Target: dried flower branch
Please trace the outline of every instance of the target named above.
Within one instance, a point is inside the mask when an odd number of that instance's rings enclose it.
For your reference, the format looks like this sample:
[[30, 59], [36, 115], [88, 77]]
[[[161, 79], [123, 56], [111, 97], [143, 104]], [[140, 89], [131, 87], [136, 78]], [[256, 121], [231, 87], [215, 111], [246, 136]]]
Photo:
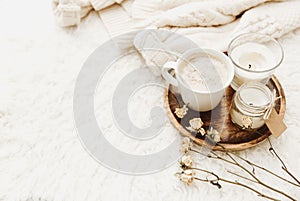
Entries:
[[[224, 152], [227, 157], [226, 158], [221, 156], [215, 151], [211, 150], [209, 154], [193, 149], [191, 144], [189, 144], [189, 150], [186, 154], [190, 151], [199, 154], [208, 158], [217, 159], [225, 162], [235, 166], [239, 168], [249, 175], [252, 179], [246, 177], [238, 174], [231, 171], [226, 171], [229, 173], [238, 177], [260, 185], [273, 191], [286, 197], [291, 200], [296, 200], [296, 199], [282, 191], [263, 182], [255, 175], [255, 168], [258, 168], [278, 178], [295, 186], [299, 187], [299, 185], [286, 179], [267, 169], [256, 164], [255, 164], [248, 160], [232, 152], [227, 151], [223, 146]], [[219, 189], [222, 186], [217, 181], [223, 181], [229, 183], [238, 185], [249, 189], [255, 192], [259, 195], [266, 198], [273, 200], [278, 200], [263, 194], [262, 194], [253, 188], [237, 181], [232, 181], [220, 178], [215, 174], [203, 169], [196, 168], [191, 165], [187, 166], [183, 166], [181, 163], [181, 167], [185, 169], [189, 169], [200, 170], [214, 176], [214, 180], [209, 179], [205, 179], [195, 178], [197, 180], [202, 181], [209, 182], [214, 185], [218, 186]], [[248, 168], [244, 167], [238, 160], [238, 159], [243, 161], [252, 167], [252, 171], [248, 170]], [[279, 158], [283, 166], [282, 168], [286, 171], [287, 169], [283, 161]], [[271, 144], [271, 148], [272, 152], [274, 148], [273, 148]], [[223, 145], [217, 144], [218, 147]], [[275, 151], [275, 155], [279, 157]], [[212, 133], [209, 134], [212, 135]], [[192, 158], [189, 159], [192, 160]]]
[[[218, 182], [220, 181], [231, 184], [237, 185], [248, 189], [256, 193], [258, 194], [256, 195], [275, 201], [279, 201], [279, 199], [277, 199], [262, 193], [255, 189], [245, 184], [241, 183], [237, 181], [233, 181], [219, 177], [218, 175], [210, 171], [204, 169], [198, 168], [192, 168], [184, 170], [180, 173], [177, 173], [175, 174], [180, 180], [188, 185], [192, 184], [194, 180], [196, 180], [204, 182], [208, 182], [213, 185], [219, 188], [219, 189], [222, 188], [221, 184]], [[212, 176], [212, 179], [208, 179], [208, 176], [204, 179], [196, 177], [194, 176], [196, 175], [194, 170], [206, 173], [211, 176]]]
[[207, 179], [201, 179], [196, 177], [193, 179], [205, 182], [208, 182], [212, 184], [218, 186], [216, 187], [221, 188], [221, 184], [220, 186], [219, 181], [220, 181], [231, 184], [237, 185], [248, 189], [256, 193], [257, 193], [257, 195], [267, 199], [275, 201], [279, 201], [279, 199], [275, 198], [272, 197], [262, 193], [255, 189], [245, 184], [241, 183], [237, 181], [234, 181], [222, 178], [223, 177], [220, 177], [214, 173], [203, 169], [198, 168], [194, 168], [192, 169], [200, 171], [213, 175], [216, 179], [211, 180]]

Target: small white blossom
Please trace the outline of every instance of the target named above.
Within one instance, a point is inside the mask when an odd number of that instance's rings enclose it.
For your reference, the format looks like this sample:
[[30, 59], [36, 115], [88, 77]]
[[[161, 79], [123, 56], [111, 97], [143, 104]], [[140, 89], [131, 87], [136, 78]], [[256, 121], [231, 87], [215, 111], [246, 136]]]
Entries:
[[191, 127], [186, 127], [186, 129], [192, 132], [197, 132], [195, 133], [199, 132]]
[[194, 118], [190, 120], [189, 123], [192, 129], [197, 130], [198, 130], [203, 126], [203, 122], [202, 122], [201, 118]]
[[242, 119], [243, 128], [246, 129], [251, 128], [253, 124], [253, 120], [252, 117], [247, 116], [243, 116]]
[[180, 174], [178, 176], [180, 180], [188, 185], [192, 184], [193, 180], [194, 180], [195, 172], [193, 170], [189, 169], [185, 170]]
[[175, 108], [175, 114], [176, 114], [178, 118], [182, 118], [186, 115], [188, 110], [187, 105], [183, 105], [183, 107], [181, 108]]
[[202, 118], [194, 118], [189, 121], [190, 126], [188, 127], [186, 127], [189, 131], [199, 133], [203, 136], [207, 133], [206, 132], [204, 128], [202, 128], [203, 124], [202, 120], [200, 119]]
[[180, 163], [180, 165], [184, 167], [185, 168], [191, 168], [193, 164], [193, 160], [191, 156], [186, 154], [181, 158]]
[[193, 144], [190, 139], [191, 138], [186, 137], [182, 139], [181, 144], [181, 151], [185, 153], [186, 153], [192, 149], [190, 148], [194, 145]]
[[200, 128], [198, 131], [203, 137], [206, 133], [206, 132], [204, 128]]
[[215, 128], [214, 130], [211, 126], [210, 128], [207, 132], [208, 135], [211, 136], [212, 139], [216, 142], [220, 142], [221, 140], [221, 138], [219, 133]]
[[218, 135], [214, 135], [213, 138], [214, 141], [218, 143], [219, 142], [221, 141], [221, 138], [219, 134]]

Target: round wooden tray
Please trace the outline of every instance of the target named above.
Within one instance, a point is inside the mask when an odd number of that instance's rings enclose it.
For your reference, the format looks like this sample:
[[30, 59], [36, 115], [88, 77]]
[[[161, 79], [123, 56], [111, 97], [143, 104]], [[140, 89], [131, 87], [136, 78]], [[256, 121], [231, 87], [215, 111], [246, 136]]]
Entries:
[[[173, 92], [177, 89], [170, 87], [165, 92], [165, 105], [167, 112], [168, 117], [177, 130], [184, 136], [190, 137], [194, 142], [200, 145], [204, 145], [209, 146], [211, 149], [223, 151], [225, 147], [226, 150], [234, 151], [246, 149], [254, 146], [265, 140], [271, 134], [269, 130], [266, 125], [257, 130], [257, 132], [243, 130], [234, 125], [231, 120], [229, 115], [229, 111], [231, 103], [232, 97], [235, 91], [230, 87], [227, 88], [224, 96], [220, 103], [213, 111], [205, 112], [200, 113], [189, 108], [188, 112], [184, 118], [180, 119], [176, 116], [174, 112], [176, 108], [182, 107], [184, 104], [181, 97], [179, 93]], [[189, 120], [200, 116], [204, 124], [205, 129], [212, 126], [220, 132], [221, 139], [220, 146], [212, 146], [206, 142], [204, 137], [199, 134], [193, 134], [185, 128], [189, 126]], [[278, 79], [274, 75], [272, 77], [267, 85], [271, 90], [276, 89], [277, 96], [281, 96], [282, 98], [277, 100], [275, 106], [277, 113], [283, 117], [285, 115], [286, 107], [286, 100], [285, 96], [284, 91]], [[213, 121], [212, 118], [212, 112], [213, 114]]]

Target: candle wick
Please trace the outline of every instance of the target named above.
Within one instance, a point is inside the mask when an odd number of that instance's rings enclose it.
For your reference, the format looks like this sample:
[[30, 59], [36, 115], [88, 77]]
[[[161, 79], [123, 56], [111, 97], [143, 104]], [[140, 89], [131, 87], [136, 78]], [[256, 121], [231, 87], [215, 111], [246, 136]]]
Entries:
[[249, 64], [249, 68], [250, 70], [252, 66], [250, 65], [252, 64]]

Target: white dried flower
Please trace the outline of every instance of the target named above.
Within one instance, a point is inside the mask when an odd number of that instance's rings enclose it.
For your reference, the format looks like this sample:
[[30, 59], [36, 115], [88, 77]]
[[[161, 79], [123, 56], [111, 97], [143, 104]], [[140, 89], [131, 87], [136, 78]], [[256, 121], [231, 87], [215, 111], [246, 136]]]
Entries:
[[191, 156], [186, 154], [181, 158], [180, 163], [180, 165], [185, 168], [191, 168], [193, 164], [193, 160]]
[[219, 134], [219, 132], [215, 129], [212, 127], [211, 126], [207, 132], [207, 134], [211, 136], [212, 135]]
[[175, 114], [176, 114], [178, 118], [182, 118], [186, 115], [188, 110], [187, 105], [183, 105], [183, 107], [181, 108], [175, 108]]
[[219, 134], [213, 136], [213, 140], [217, 143], [221, 141], [221, 138]]
[[181, 151], [185, 153], [186, 153], [192, 149], [190, 148], [194, 145], [193, 144], [190, 139], [191, 138], [186, 137], [182, 139], [181, 144]]
[[190, 126], [188, 127], [186, 127], [189, 131], [199, 133], [203, 136], [207, 133], [206, 132], [204, 128], [202, 128], [203, 124], [202, 120], [200, 119], [202, 118], [194, 118], [189, 121]]
[[197, 132], [199, 131], [195, 130], [191, 127], [186, 127], [186, 129], [192, 132]]
[[212, 139], [216, 142], [220, 142], [221, 140], [221, 139], [220, 135], [218, 131], [212, 127], [210, 127], [210, 128], [207, 132], [208, 135], [211, 136]]
[[204, 128], [200, 128], [198, 131], [198, 133], [200, 133], [203, 137], [206, 133], [206, 132]]
[[253, 120], [252, 117], [247, 116], [243, 116], [242, 119], [243, 128], [246, 129], [251, 128], [253, 124]]
[[202, 122], [201, 118], [194, 118], [190, 120], [189, 123], [192, 129], [197, 130], [198, 130], [203, 126], [203, 122]]
[[180, 174], [178, 176], [180, 180], [188, 185], [192, 184], [193, 180], [194, 180], [195, 172], [193, 170], [189, 169], [185, 170]]

